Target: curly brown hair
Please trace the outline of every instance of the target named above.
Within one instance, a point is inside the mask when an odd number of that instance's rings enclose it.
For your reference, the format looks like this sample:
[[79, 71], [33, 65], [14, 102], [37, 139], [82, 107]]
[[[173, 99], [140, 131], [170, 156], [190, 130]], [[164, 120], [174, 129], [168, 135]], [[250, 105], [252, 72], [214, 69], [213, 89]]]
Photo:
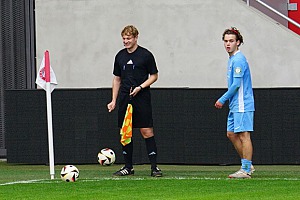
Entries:
[[244, 43], [243, 38], [243, 37], [240, 32], [236, 27], [231, 27], [230, 29], [226, 29], [223, 34], [222, 36], [222, 40], [224, 40], [225, 35], [228, 34], [234, 34], [236, 36], [236, 40], [241, 42], [240, 43], [238, 46], [241, 46], [239, 45]]

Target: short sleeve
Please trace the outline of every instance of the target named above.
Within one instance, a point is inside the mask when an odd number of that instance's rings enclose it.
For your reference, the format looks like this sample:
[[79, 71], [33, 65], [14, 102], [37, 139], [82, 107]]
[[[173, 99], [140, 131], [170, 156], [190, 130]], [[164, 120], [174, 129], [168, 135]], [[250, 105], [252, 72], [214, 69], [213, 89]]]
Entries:
[[118, 57], [118, 53], [115, 57], [114, 66], [113, 70], [113, 74], [116, 76], [121, 76], [121, 69], [119, 65]]
[[149, 73], [150, 74], [154, 74], [158, 73], [158, 69], [157, 68], [155, 59], [152, 53], [150, 52], [149, 51], [147, 62], [147, 69]]

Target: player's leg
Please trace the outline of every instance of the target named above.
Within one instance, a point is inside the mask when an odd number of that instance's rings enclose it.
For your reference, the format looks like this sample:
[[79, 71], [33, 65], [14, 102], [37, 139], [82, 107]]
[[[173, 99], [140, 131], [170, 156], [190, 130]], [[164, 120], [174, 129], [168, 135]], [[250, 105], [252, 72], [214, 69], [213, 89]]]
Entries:
[[140, 131], [144, 139], [150, 138], [155, 136], [154, 135], [153, 128], [140, 128]]
[[[132, 158], [133, 154], [133, 141], [131, 140], [132, 141], [128, 144], [124, 146], [122, 144], [122, 153], [124, 158], [125, 164], [126, 165], [112, 175], [119, 176], [133, 175], [134, 173]], [[129, 99], [128, 95], [120, 95], [119, 100], [118, 120], [118, 127], [122, 127], [123, 122], [125, 115], [128, 103], [128, 99]]]
[[253, 151], [252, 140], [251, 142], [250, 132], [243, 132], [238, 134], [242, 145], [242, 158], [249, 160], [252, 160]]
[[242, 123], [239, 136], [242, 143], [243, 149], [243, 156], [242, 167], [247, 173], [251, 173], [252, 159], [253, 152], [253, 148], [251, 138], [251, 134], [250, 134], [253, 130], [253, 122], [254, 112], [247, 112], [243, 113], [240, 113], [241, 125]]
[[[243, 159], [252, 160], [253, 149], [251, 140], [250, 135], [250, 133], [248, 132], [236, 134], [233, 132], [227, 132], [227, 136], [234, 146], [239, 155], [241, 159], [241, 163], [243, 163]], [[251, 165], [249, 174], [250, 173], [251, 175], [255, 170], [254, 166], [252, 165]], [[242, 169], [242, 166], [241, 167]]]
[[122, 153], [124, 158], [125, 164], [121, 169], [114, 173], [112, 174], [115, 176], [121, 176], [134, 175], [133, 162], [132, 163], [133, 149], [133, 142], [131, 141], [130, 143], [124, 146], [122, 144]]
[[156, 165], [157, 157], [157, 150], [156, 143], [153, 131], [153, 128], [140, 128], [140, 131], [142, 135], [145, 140], [146, 147], [149, 160], [150, 160], [151, 165], [151, 169], [153, 169], [157, 167]]
[[162, 176], [162, 172], [161, 171], [157, 166], [157, 150], [156, 143], [153, 131], [153, 128], [140, 128], [140, 131], [142, 135], [145, 140], [146, 147], [149, 160], [151, 164], [151, 176], [153, 176], [157, 177]]
[[133, 141], [131, 140], [132, 141], [128, 144], [124, 146], [122, 144], [122, 151], [124, 158], [125, 164], [125, 168], [132, 169], [133, 167], [133, 163], [132, 159], [133, 155]]
[[238, 135], [234, 133], [235, 124], [234, 121], [234, 113], [230, 111], [228, 115], [227, 124], [227, 137], [231, 142], [235, 148], [241, 159], [244, 157], [242, 157], [243, 155], [242, 148], [242, 144]]
[[241, 141], [239, 135], [234, 133], [235, 132], [229, 131], [227, 133], [228, 140], [229, 139], [235, 148], [241, 159], [243, 158], [243, 146]]
[[132, 158], [133, 146], [132, 142], [124, 146], [122, 146], [123, 153], [125, 164], [122, 168], [114, 173], [112, 174], [115, 176], [121, 176], [134, 175], [134, 171], [132, 162]]
[[240, 138], [242, 144], [243, 154], [242, 165], [242, 169], [248, 173], [249, 174], [251, 174], [252, 159], [253, 149], [252, 142], [250, 136], [250, 132], [243, 132], [238, 134]]
[[140, 93], [134, 98], [133, 99], [133, 106], [134, 104], [133, 113], [133, 127], [139, 128], [141, 134], [145, 141], [146, 148], [149, 160], [151, 164], [151, 176], [162, 176], [162, 173], [160, 169], [158, 169], [157, 164], [157, 150], [155, 138], [153, 130], [153, 119], [152, 114], [151, 95], [149, 90], [142, 90], [144, 91]]
[[241, 151], [240, 151], [242, 155], [241, 160], [242, 165], [241, 170], [240, 170], [233, 174], [229, 175], [230, 178], [250, 178], [251, 172], [252, 171], [251, 166], [253, 169], [252, 163], [252, 159], [253, 149], [250, 134], [251, 131], [253, 131], [253, 112], [246, 112], [244, 113], [234, 113], [234, 131], [235, 133], [238, 137], [240, 141], [241, 145]]

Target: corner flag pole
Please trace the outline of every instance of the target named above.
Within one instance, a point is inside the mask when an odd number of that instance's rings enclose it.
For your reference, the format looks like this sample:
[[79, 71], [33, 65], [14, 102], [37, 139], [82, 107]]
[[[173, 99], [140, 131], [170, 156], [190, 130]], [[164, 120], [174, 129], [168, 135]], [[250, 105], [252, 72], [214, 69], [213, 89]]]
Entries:
[[50, 67], [49, 50], [45, 51], [45, 69], [46, 87], [46, 92], [47, 110], [48, 129], [48, 141], [49, 153], [49, 157], [50, 175], [51, 179], [54, 179], [55, 175], [54, 164], [54, 156], [53, 137], [53, 131], [52, 118], [51, 95], [51, 91], [50, 84], [51, 86], [50, 75]]

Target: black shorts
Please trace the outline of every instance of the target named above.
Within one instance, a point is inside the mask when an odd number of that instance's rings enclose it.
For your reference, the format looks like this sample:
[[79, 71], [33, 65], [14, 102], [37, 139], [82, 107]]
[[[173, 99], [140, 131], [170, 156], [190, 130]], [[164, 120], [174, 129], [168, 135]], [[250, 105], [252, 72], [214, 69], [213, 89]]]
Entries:
[[148, 128], [153, 127], [152, 108], [151, 99], [151, 95], [150, 90], [145, 89], [145, 90], [140, 91], [137, 95], [130, 100], [129, 94], [120, 93], [119, 98], [118, 122], [118, 127], [121, 128], [123, 124], [123, 122], [128, 104], [131, 103], [133, 107], [133, 123], [132, 121], [133, 128]]

